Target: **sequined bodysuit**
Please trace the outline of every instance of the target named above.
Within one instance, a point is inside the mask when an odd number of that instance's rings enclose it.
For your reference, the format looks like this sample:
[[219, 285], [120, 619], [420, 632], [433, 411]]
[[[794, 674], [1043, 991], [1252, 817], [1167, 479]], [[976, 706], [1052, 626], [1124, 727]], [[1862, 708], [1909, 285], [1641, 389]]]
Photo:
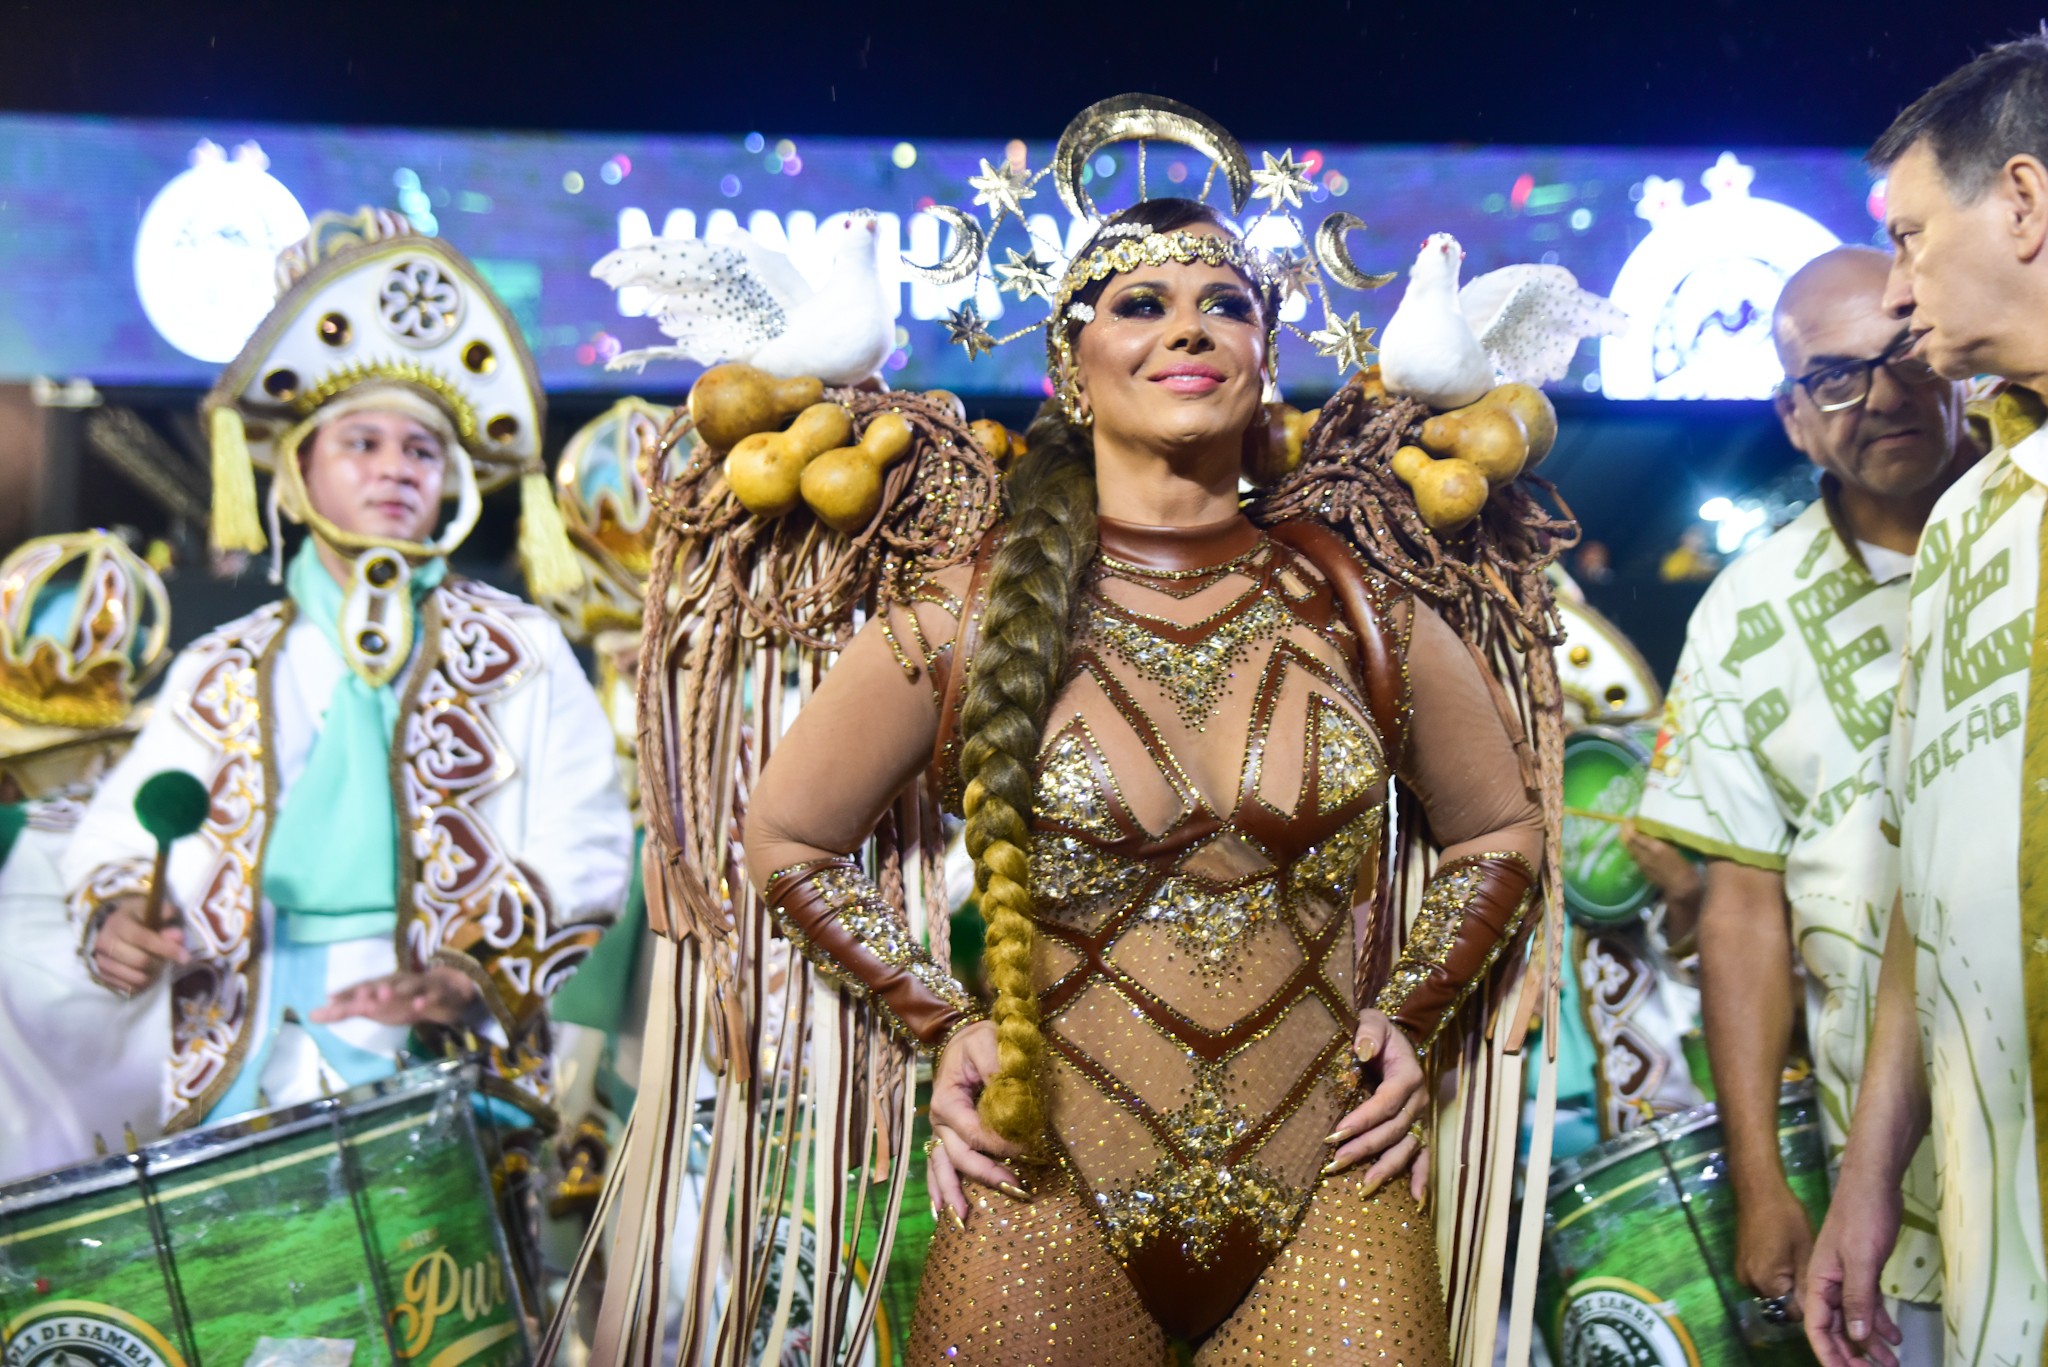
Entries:
[[1156, 547], [1121, 545], [1113, 528], [1088, 588], [1069, 673], [1042, 745], [1032, 871], [1039, 932], [1036, 975], [1049, 1054], [1048, 1099], [1060, 1160], [1091, 1201], [1108, 1243], [1154, 1311], [1194, 1325], [1193, 1306], [1230, 1307], [1297, 1225], [1329, 1152], [1322, 1141], [1354, 1099], [1352, 903], [1361, 869], [1378, 846], [1388, 765], [1351, 673], [1352, 640], [1327, 584], [1300, 556], [1244, 526], [1245, 549], [1210, 568], [1164, 569]]
[[[1539, 817], [1522, 785], [1511, 741], [1467, 649], [1434, 617], [1379, 606], [1361, 616], [1358, 584], [1327, 577], [1295, 528], [1264, 534], [1242, 519], [1188, 530], [1129, 527], [1106, 520], [1070, 634], [1069, 662], [1040, 743], [1030, 868], [1052, 1163], [1017, 1168], [1030, 1202], [972, 1185], [965, 1229], [943, 1222], [929, 1251], [908, 1362], [1163, 1364], [1172, 1338], [1199, 1345], [1196, 1361], [1447, 1362], [1434, 1233], [1401, 1180], [1374, 1191], [1361, 1167], [1322, 1177], [1334, 1125], [1360, 1099], [1349, 1051], [1360, 1005], [1373, 999], [1420, 1042], [1511, 931], [1527, 882], [1450, 859], [1436, 911], [1427, 892], [1411, 940], [1394, 946], [1368, 911], [1392, 764], [1375, 717], [1407, 740], [1400, 769], [1446, 846], [1484, 846]], [[973, 1004], [901, 932], [901, 922], [845, 858], [900, 786], [905, 757], [885, 738], [871, 748], [890, 765], [865, 786], [866, 806], [832, 800], [834, 737], [889, 734], [886, 717], [938, 714], [931, 781], [957, 802], [958, 721], [986, 606], [983, 574], [931, 587], [921, 612], [848, 651], [764, 778], [748, 831], [783, 926], [815, 964], [876, 1000], [907, 1035], [935, 1049]], [[1359, 944], [1376, 947], [1363, 989], [1354, 980]], [[921, 708], [905, 680], [929, 680]]]

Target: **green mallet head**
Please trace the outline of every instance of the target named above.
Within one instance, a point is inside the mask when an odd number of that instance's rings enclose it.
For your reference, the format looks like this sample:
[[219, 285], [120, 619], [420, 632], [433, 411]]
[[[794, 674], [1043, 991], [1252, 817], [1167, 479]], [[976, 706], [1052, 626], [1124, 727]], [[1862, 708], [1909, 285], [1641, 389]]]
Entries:
[[134, 809], [139, 821], [161, 847], [200, 830], [210, 812], [211, 800], [207, 787], [191, 774], [177, 770], [165, 770], [154, 775], [141, 785], [134, 800]]
[[26, 826], [27, 809], [25, 804], [0, 804], [0, 866], [4, 866], [18, 837]]

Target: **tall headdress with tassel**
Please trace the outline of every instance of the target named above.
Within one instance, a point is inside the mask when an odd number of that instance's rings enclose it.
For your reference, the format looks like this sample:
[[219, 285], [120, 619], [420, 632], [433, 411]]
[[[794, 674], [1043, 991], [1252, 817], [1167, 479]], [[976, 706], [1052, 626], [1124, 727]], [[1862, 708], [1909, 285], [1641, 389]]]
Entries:
[[[517, 323], [471, 263], [445, 241], [420, 235], [394, 212], [365, 208], [354, 213], [317, 215], [306, 238], [279, 256], [279, 300], [201, 404], [212, 449], [213, 491], [212, 542], [216, 550], [258, 553], [267, 546], [254, 486], [257, 469], [271, 474], [274, 512], [300, 522], [349, 558], [383, 550], [391, 561], [446, 556], [475, 525], [482, 495], [517, 478], [522, 494], [521, 552], [538, 587], [550, 592], [572, 589], [578, 576], [542, 464], [545, 394]], [[451, 514], [433, 539], [414, 543], [364, 538], [336, 527], [311, 507], [295, 452], [316, 427], [339, 414], [372, 406], [409, 412], [449, 438]], [[379, 674], [381, 661], [350, 661]], [[390, 580], [372, 586], [390, 594]]]

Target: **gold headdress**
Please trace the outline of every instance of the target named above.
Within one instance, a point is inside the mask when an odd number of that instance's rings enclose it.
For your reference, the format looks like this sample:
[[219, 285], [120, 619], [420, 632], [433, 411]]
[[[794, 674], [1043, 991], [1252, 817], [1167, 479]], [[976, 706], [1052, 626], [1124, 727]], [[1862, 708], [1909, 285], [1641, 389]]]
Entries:
[[[1354, 289], [1377, 289], [1395, 277], [1360, 272], [1344, 245], [1345, 234], [1366, 225], [1351, 213], [1333, 213], [1319, 226], [1311, 244], [1290, 212], [1314, 186], [1290, 149], [1279, 158], [1263, 152], [1263, 168], [1253, 170], [1240, 144], [1214, 120], [1189, 106], [1161, 97], [1131, 94], [1103, 100], [1078, 114], [1060, 137], [1051, 164], [1033, 173], [1015, 158], [993, 166], [985, 158], [969, 184], [991, 215], [986, 231], [969, 212], [943, 205], [930, 211], [955, 229], [955, 248], [935, 267], [905, 261], [912, 272], [933, 285], [955, 284], [981, 273], [998, 230], [1013, 216], [1031, 237], [1030, 251], [1006, 250], [1007, 260], [991, 268], [1001, 290], [1048, 301], [1051, 311], [1039, 322], [996, 338], [971, 297], [943, 319], [951, 341], [965, 348], [970, 358], [1045, 328], [1049, 372], [1060, 379], [1071, 371], [1070, 324], [1090, 321], [1093, 311], [1072, 297], [1091, 282], [1140, 267], [1174, 261], [1234, 266], [1264, 295], [1271, 358], [1279, 327], [1286, 326], [1339, 364], [1339, 371], [1364, 368], [1374, 329], [1360, 326], [1357, 313], [1340, 319], [1331, 307], [1325, 278]], [[1029, 228], [1021, 205], [1051, 175], [1063, 203], [1076, 218], [1099, 225], [1102, 219], [1085, 185], [1087, 164], [1105, 146], [1134, 139], [1138, 144], [1139, 196], [1146, 198], [1146, 147], [1151, 140], [1183, 144], [1210, 158], [1210, 169], [1197, 198], [1205, 201], [1219, 171], [1224, 179], [1232, 217], [1241, 216], [1249, 199], [1266, 198], [1268, 206], [1242, 238], [1180, 231], [1155, 232], [1132, 222], [1101, 227], [1086, 249], [1054, 275], [1064, 251]], [[1294, 294], [1315, 297], [1323, 313], [1323, 327], [1311, 333], [1279, 320], [1280, 307]], [[1274, 253], [1251, 244], [1259, 226], [1274, 218], [1288, 224], [1297, 246]]]
[[575, 433], [564, 448], [556, 467], [554, 496], [581, 572], [579, 585], [567, 592], [543, 593], [534, 587], [534, 599], [554, 615], [572, 640], [589, 643], [604, 631], [637, 631], [642, 621], [642, 597], [651, 567], [656, 530], [642, 460], [661, 456], [664, 479], [685, 464], [699, 442], [691, 432], [663, 450], [660, 437], [670, 410], [638, 398], [624, 398]]
[[137, 693], [164, 663], [169, 631], [169, 602], [159, 576], [115, 536], [100, 530], [30, 540], [0, 562], [0, 754], [14, 755], [119, 726], [128, 719]]
[[[279, 302], [201, 404], [212, 442], [214, 483], [213, 542], [217, 549], [260, 552], [267, 543], [257, 515], [253, 469], [272, 472], [276, 509], [350, 555], [381, 548], [414, 559], [446, 555], [475, 525], [481, 495], [518, 476], [522, 481], [521, 549], [535, 578], [552, 590], [574, 584], [575, 574], [541, 461], [545, 395], [517, 324], [470, 262], [444, 241], [416, 234], [402, 217], [366, 207], [351, 215], [317, 215], [306, 238], [279, 256]], [[296, 460], [288, 457], [315, 426], [350, 408], [373, 407], [403, 410], [440, 430], [448, 440], [455, 512], [441, 532], [429, 542], [380, 541], [343, 532], [310, 508]]]

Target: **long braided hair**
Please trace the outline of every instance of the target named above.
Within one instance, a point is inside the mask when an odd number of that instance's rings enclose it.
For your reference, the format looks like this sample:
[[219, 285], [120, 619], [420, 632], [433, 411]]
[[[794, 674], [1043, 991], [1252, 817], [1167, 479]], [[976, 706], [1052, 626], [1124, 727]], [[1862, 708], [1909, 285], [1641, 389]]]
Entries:
[[[968, 853], [973, 857], [980, 907], [986, 922], [985, 971], [994, 995], [992, 1012], [998, 1038], [998, 1071], [979, 1097], [978, 1112], [998, 1134], [1028, 1150], [1038, 1149], [1047, 1118], [1039, 1078], [1045, 1048], [1031, 973], [1034, 938], [1028, 852], [1035, 791], [1035, 762], [1051, 706], [1064, 680], [1070, 632], [1081, 581], [1097, 549], [1097, 500], [1092, 433], [1068, 420], [1055, 398], [1044, 404], [1025, 434], [1028, 451], [1006, 482], [1008, 534], [990, 562], [987, 606], [962, 705], [961, 773]], [[1140, 202], [1108, 218], [1102, 226], [1137, 222], [1153, 232], [1169, 232], [1202, 222], [1225, 226], [1208, 206], [1182, 198]], [[1110, 282], [1104, 278], [1074, 295], [1092, 306]], [[1055, 320], [1073, 335], [1082, 324]]]

